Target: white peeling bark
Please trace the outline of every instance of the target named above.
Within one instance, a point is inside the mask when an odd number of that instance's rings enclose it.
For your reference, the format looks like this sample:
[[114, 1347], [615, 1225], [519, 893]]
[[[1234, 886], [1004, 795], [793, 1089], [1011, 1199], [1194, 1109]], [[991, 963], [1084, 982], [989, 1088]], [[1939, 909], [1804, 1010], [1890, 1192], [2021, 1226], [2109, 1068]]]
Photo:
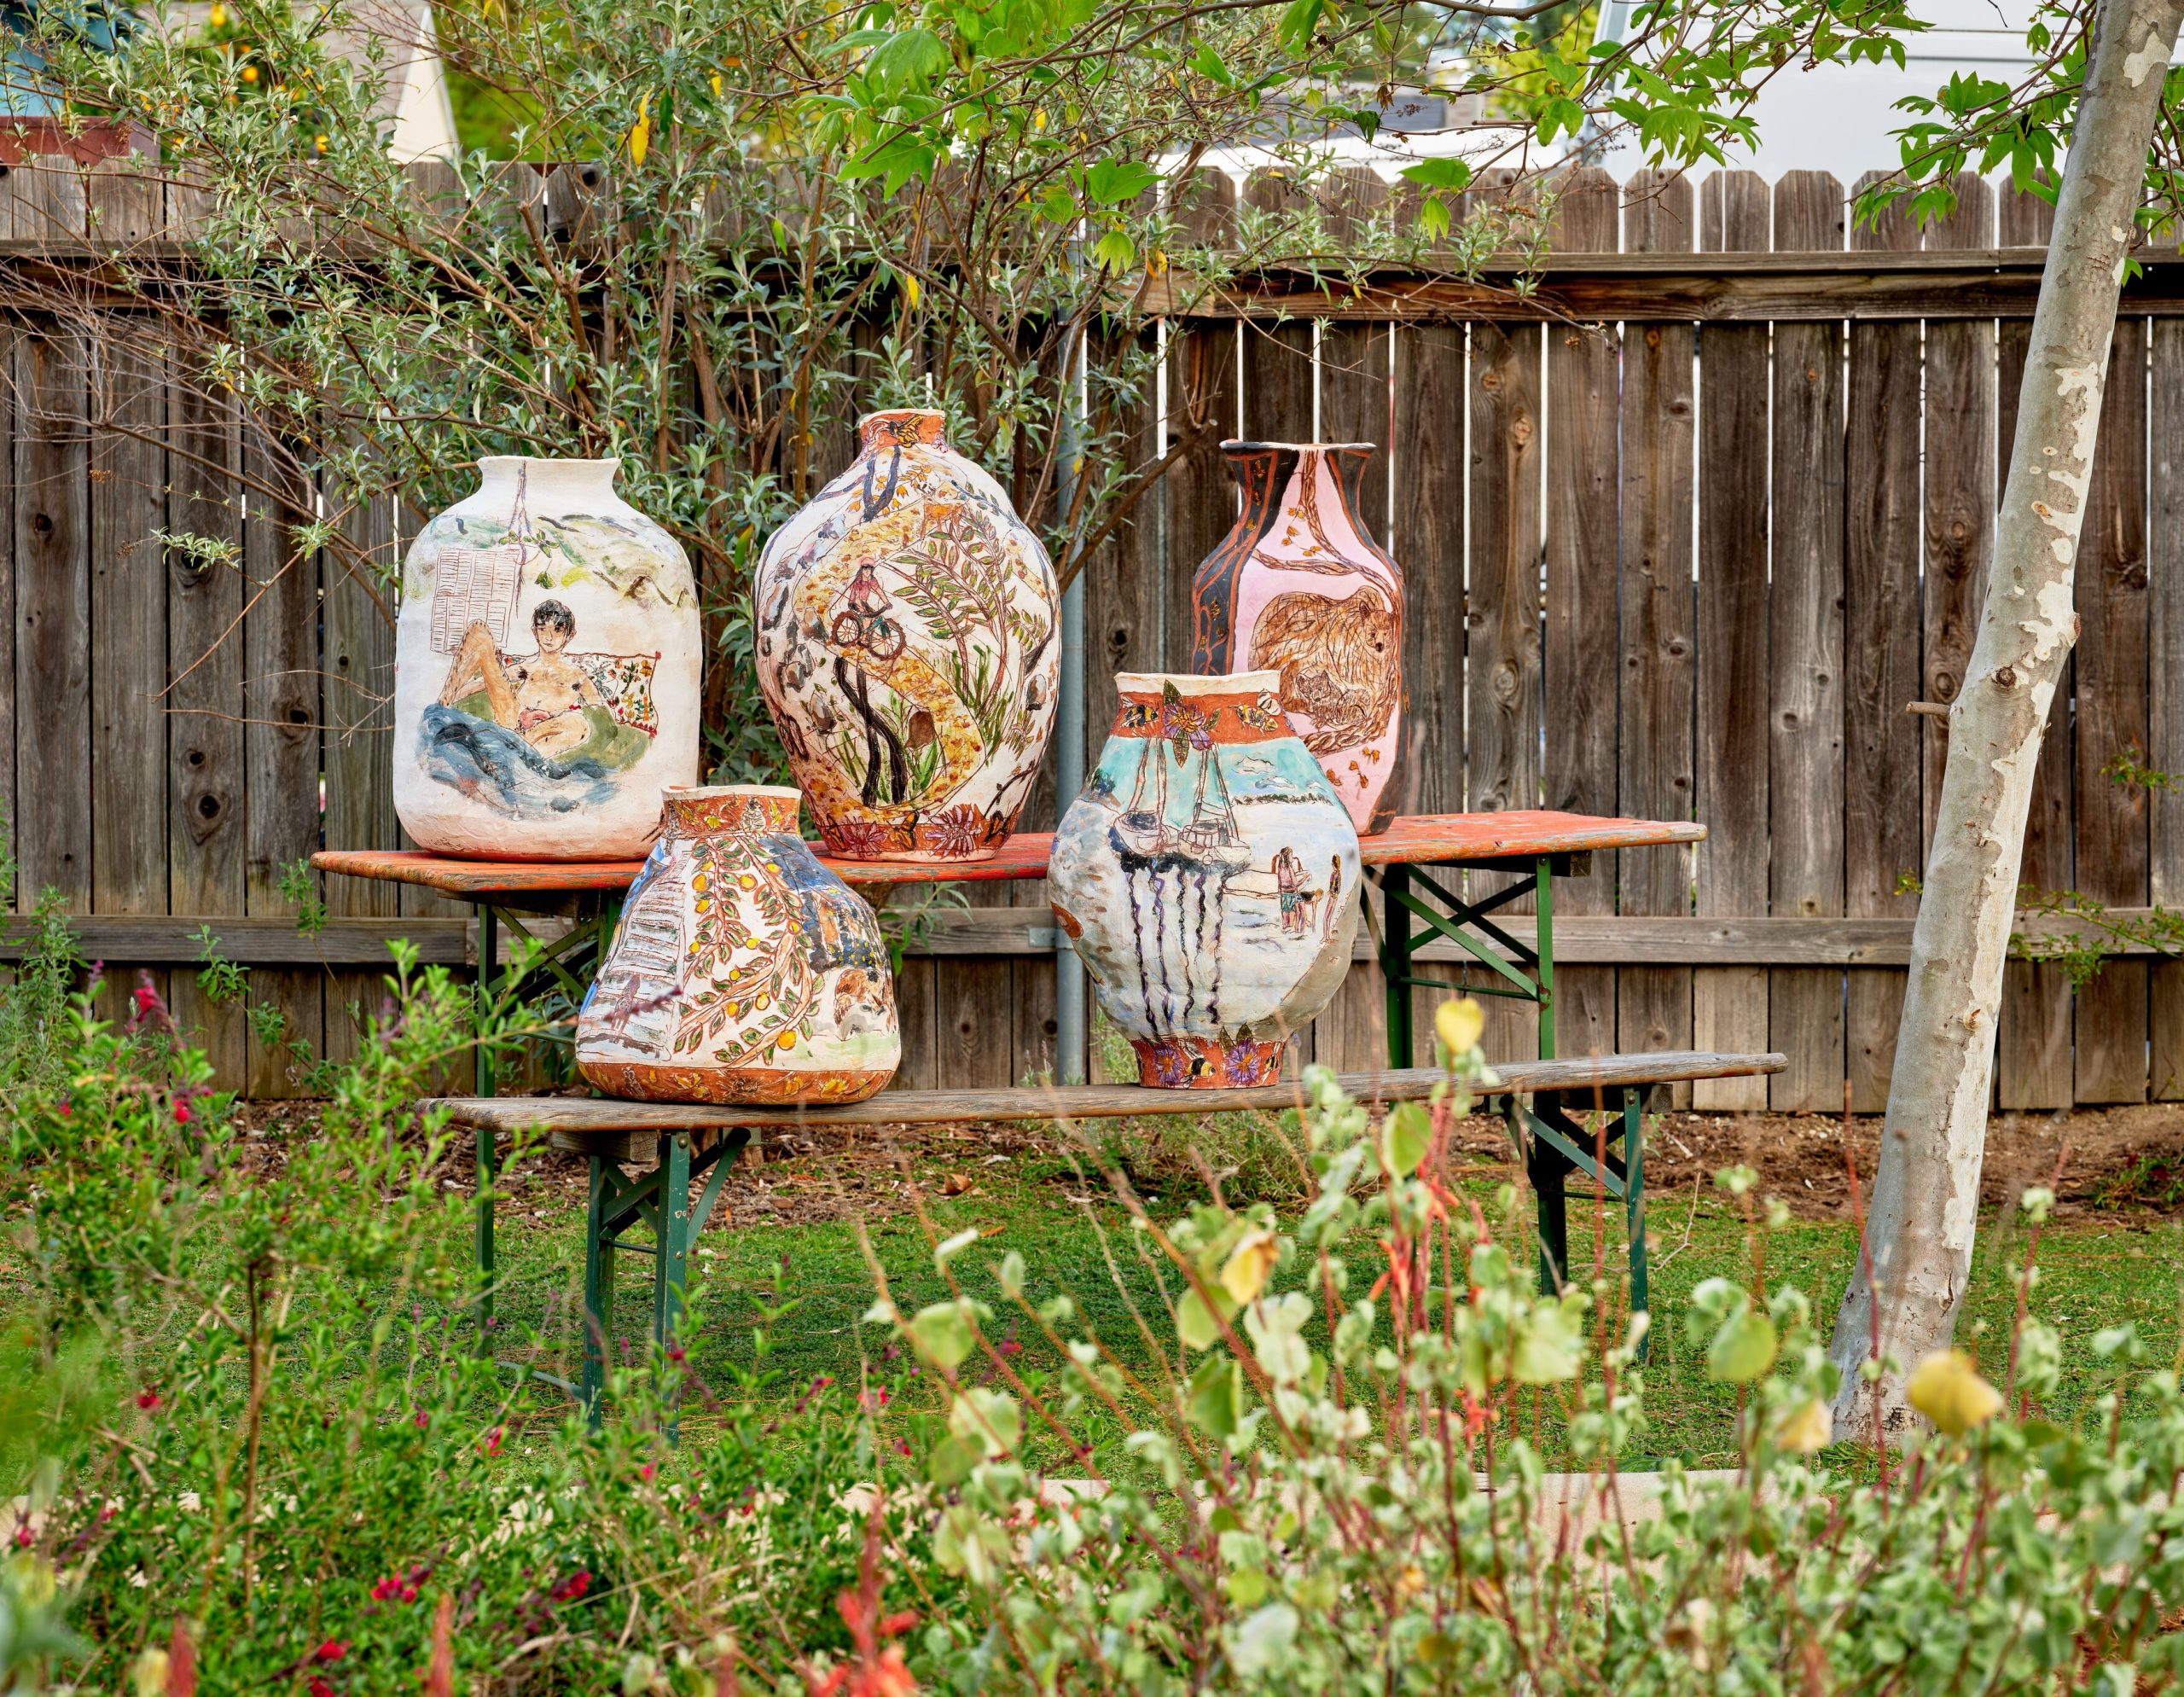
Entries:
[[[1970, 1269], [2000, 1001], [2036, 758], [2065, 657], [2076, 637], [2075, 568], [2124, 262], [2183, 0], [2097, 0], [2090, 68], [2070, 147], [2025, 367], [2013, 447], [1978, 639], [1961, 693], [1950, 711], [1947, 766], [1918, 919], [1867, 1231], [1872, 1278], [1861, 1264], [1838, 1314], [1830, 1353], [1845, 1377], [1834, 1410], [1838, 1437], [1869, 1433], [1877, 1393], [1883, 1429], [1896, 1433], [1909, 1421], [1902, 1380], [1922, 1356], [1949, 1345]], [[1870, 1390], [1858, 1371], [1874, 1353], [1877, 1322], [1879, 1354], [1896, 1364]]]

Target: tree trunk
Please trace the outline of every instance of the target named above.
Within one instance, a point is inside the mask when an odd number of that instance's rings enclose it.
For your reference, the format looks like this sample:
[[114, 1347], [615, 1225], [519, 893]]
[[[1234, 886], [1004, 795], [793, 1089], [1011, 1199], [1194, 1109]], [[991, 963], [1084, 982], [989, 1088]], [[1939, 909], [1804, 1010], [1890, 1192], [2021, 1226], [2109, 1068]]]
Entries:
[[[2183, 0], [2097, 0], [2090, 62], [2071, 139], [2024, 376], [2013, 452], [1976, 648], [1949, 720], [1948, 761], [1914, 938], [1884, 1133], [1865, 1235], [1871, 1269], [1862, 1260], [1838, 1317], [1830, 1354], [1844, 1375], [1834, 1411], [1838, 1437], [1871, 1432], [1876, 1396], [1881, 1429], [1894, 1434], [1908, 1421], [1903, 1380], [1921, 1357], [1949, 1345], [1971, 1266], [1999, 1005], [2036, 759], [2059, 676], [2078, 626], [2073, 607], [2075, 568], [2123, 266]], [[1876, 1356], [1885, 1363], [1876, 1382], [1861, 1374]]]

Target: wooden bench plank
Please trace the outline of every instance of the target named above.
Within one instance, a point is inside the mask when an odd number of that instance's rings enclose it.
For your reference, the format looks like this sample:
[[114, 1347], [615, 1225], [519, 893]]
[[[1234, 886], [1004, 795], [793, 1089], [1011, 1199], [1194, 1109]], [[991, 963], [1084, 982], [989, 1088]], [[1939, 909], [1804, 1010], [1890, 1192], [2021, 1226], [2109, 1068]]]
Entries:
[[[456, 1125], [504, 1132], [537, 1128], [567, 1136], [741, 1126], [770, 1127], [947, 1123], [969, 1120], [1076, 1119], [1279, 1110], [1303, 1105], [1302, 1084], [1292, 1081], [1262, 1087], [1205, 1091], [1163, 1090], [1135, 1085], [1096, 1085], [967, 1090], [898, 1090], [857, 1104], [772, 1108], [642, 1102], [578, 1097], [455, 1097], [425, 1101], [422, 1110], [445, 1109]], [[1668, 1051], [1505, 1063], [1495, 1066], [1496, 1084], [1482, 1095], [1599, 1090], [1780, 1072], [1786, 1063], [1782, 1055]], [[1384, 1101], [1424, 1098], [1446, 1076], [1437, 1067], [1342, 1073], [1338, 1081], [1353, 1098]]]

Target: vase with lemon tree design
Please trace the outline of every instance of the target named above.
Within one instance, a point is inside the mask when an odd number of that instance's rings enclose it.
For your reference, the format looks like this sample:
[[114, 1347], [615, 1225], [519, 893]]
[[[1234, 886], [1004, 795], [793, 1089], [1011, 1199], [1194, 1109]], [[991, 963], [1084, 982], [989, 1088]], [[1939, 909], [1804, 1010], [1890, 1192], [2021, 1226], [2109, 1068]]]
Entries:
[[1036, 781], [1052, 726], [1059, 674], [1059, 588], [1045, 549], [990, 474], [946, 445], [941, 413], [913, 410], [875, 413], [861, 420], [857, 459], [767, 543], [754, 578], [757, 667], [763, 694], [829, 852], [848, 858], [959, 862], [990, 858], [1010, 834]]
[[901, 1045], [887, 950], [873, 910], [819, 861], [799, 834], [799, 792], [768, 786], [670, 789], [659, 839], [628, 894], [608, 951], [577, 1020], [577, 1060], [586, 1079], [610, 1095], [647, 1100], [754, 1104], [860, 1101], [886, 1086], [900, 1061]]

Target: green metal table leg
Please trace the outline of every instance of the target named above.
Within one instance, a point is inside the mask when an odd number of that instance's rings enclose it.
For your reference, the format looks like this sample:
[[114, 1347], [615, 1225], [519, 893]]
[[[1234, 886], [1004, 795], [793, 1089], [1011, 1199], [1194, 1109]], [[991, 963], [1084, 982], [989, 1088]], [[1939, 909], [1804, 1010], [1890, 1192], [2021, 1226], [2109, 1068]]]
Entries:
[[1538, 1058], [1549, 1060], [1556, 1055], [1555, 1012], [1552, 939], [1553, 910], [1551, 858], [1542, 856], [1536, 860], [1536, 936], [1537, 997], [1539, 1006]]
[[1385, 868], [1381, 877], [1383, 935], [1381, 966], [1384, 976], [1389, 1063], [1391, 1068], [1407, 1068], [1414, 1065], [1411, 912], [1398, 897], [1409, 893], [1410, 881], [1408, 866], [1391, 865]]
[[607, 1158], [595, 1154], [590, 1157], [590, 1182], [586, 1225], [583, 1322], [584, 1331], [581, 1399], [590, 1422], [597, 1427], [610, 1347], [613, 1290], [613, 1241], [607, 1228], [607, 1205], [610, 1198], [609, 1175], [612, 1169]]
[[[1631, 1311], [1650, 1311], [1642, 1152], [1642, 1115], [1643, 1091], [1635, 1087], [1625, 1087], [1623, 1104], [1626, 1219], [1630, 1279]], [[1640, 1360], [1647, 1357], [1649, 1340], [1641, 1340]]]

